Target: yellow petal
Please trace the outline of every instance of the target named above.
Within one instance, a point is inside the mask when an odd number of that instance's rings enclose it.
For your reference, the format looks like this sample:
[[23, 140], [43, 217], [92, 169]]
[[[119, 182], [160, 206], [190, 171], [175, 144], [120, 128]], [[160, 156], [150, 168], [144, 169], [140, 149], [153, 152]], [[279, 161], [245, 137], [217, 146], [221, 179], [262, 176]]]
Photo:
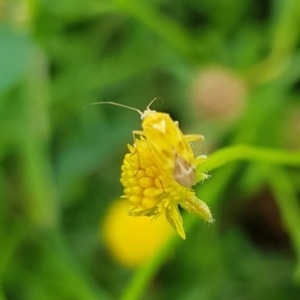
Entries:
[[183, 239], [186, 239], [186, 237], [182, 224], [182, 218], [178, 209], [178, 206], [172, 205], [171, 205], [169, 209], [169, 210], [166, 211], [166, 217], [171, 226], [174, 228]]

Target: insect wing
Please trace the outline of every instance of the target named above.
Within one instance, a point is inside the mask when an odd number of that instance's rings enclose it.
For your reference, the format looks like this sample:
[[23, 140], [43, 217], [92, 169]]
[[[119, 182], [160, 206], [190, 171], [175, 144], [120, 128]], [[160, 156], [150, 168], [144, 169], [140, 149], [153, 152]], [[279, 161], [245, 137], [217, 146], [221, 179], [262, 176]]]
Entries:
[[173, 174], [174, 168], [174, 162], [176, 158], [174, 150], [166, 133], [166, 128], [167, 126], [164, 118], [160, 118], [159, 120], [156, 120], [156, 122], [148, 123], [143, 127], [147, 140], [149, 146], [158, 163], [162, 170], [166, 171], [166, 175]]
[[192, 151], [193, 151], [194, 157], [196, 157], [200, 155], [201, 153], [200, 149], [204, 140], [204, 136], [202, 135], [184, 135], [184, 138], [189, 145]]
[[189, 187], [195, 184], [196, 175], [195, 164], [195, 157], [190, 145], [185, 138], [178, 126], [177, 127], [174, 122], [173, 131], [173, 141], [172, 145], [176, 152], [176, 157], [174, 167], [174, 177], [177, 182], [184, 186]]
[[184, 186], [192, 186], [195, 182], [194, 154], [184, 136], [178, 127], [168, 114], [158, 113], [152, 118], [148, 117], [143, 124], [143, 128], [149, 145], [155, 156], [158, 162], [167, 173], [172, 175], [177, 182]]

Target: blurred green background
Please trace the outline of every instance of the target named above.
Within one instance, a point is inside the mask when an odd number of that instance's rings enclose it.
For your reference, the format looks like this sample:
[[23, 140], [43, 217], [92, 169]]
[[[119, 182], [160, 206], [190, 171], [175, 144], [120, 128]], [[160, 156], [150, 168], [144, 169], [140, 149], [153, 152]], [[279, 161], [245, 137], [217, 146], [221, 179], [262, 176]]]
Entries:
[[[100, 105], [82, 109], [91, 102], [113, 101], [142, 109], [156, 96], [164, 100], [152, 104], [155, 110], [168, 112], [178, 122], [184, 132], [204, 134], [206, 138], [201, 151], [208, 155], [216, 149], [240, 143], [257, 146], [295, 151], [300, 149], [300, 2], [296, 0], [204, 0], [200, 1], [142, 0], [0, 0], [0, 300], [67, 300], [120, 299], [136, 272], [112, 259], [103, 239], [101, 224], [111, 203], [123, 193], [119, 182], [120, 170], [127, 143], [132, 143], [132, 130], [140, 128], [140, 117], [134, 112], [117, 107]], [[299, 218], [300, 173], [297, 167], [282, 168], [256, 163], [231, 163], [213, 172], [210, 180], [197, 187], [198, 194], [211, 208], [217, 222], [209, 226], [200, 220], [187, 233], [187, 240], [178, 242], [167, 260], [142, 293], [141, 299], [300, 299], [300, 268], [296, 267], [300, 255]]]

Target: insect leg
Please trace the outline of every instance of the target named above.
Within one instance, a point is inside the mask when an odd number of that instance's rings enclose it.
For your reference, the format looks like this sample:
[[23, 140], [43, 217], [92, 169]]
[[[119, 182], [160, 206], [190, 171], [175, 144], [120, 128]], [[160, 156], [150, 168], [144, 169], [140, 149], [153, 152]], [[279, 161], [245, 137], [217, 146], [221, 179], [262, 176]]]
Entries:
[[191, 148], [193, 152], [195, 157], [197, 157], [200, 153], [200, 149], [203, 139], [204, 141], [204, 136], [202, 135], [184, 135], [184, 139], [187, 141]]
[[202, 135], [198, 135], [192, 134], [194, 135], [184, 135], [185, 140], [189, 143], [199, 141], [197, 142], [202, 142], [204, 140], [204, 136]]
[[158, 177], [157, 178], [161, 184], [164, 194], [165, 192], [165, 191], [162, 180]]
[[136, 173], [135, 176], [137, 175], [140, 169], [140, 156], [138, 152], [138, 150], [136, 146], [136, 141], [137, 137], [135, 136], [141, 136], [145, 137], [145, 133], [143, 131], [139, 131], [135, 130], [131, 133], [133, 133], [134, 147], [135, 148], [138, 160], [138, 168]]
[[147, 135], [143, 132], [145, 131], [141, 131], [135, 130], [131, 133], [133, 133], [133, 139], [135, 144], [136, 140], [136, 136], [141, 136], [145, 137]]

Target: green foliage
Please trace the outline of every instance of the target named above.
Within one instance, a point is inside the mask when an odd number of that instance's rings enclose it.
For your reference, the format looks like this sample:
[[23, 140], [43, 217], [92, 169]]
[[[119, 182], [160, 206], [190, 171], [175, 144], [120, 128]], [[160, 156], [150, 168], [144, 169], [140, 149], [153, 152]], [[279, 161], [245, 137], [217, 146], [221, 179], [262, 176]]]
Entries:
[[[0, 0], [0, 300], [135, 299], [298, 299], [300, 291], [300, 209], [299, 205], [300, 185], [300, 101], [299, 85], [300, 79], [299, 25], [300, 7], [298, 0], [240, 1], [103, 0], [31, 0]], [[99, 227], [110, 203], [123, 193], [119, 182], [120, 168], [127, 143], [132, 141], [132, 130], [141, 128], [139, 116], [122, 108], [102, 105], [83, 108], [91, 102], [112, 101], [143, 109], [156, 96], [164, 100], [154, 104], [156, 110], [169, 112], [174, 119], [178, 119], [184, 132], [201, 133], [208, 137], [203, 150], [210, 158], [202, 168], [213, 176], [210, 180], [196, 187], [197, 195], [210, 205], [217, 223], [208, 226], [193, 216], [185, 215], [187, 241], [171, 238], [157, 255], [135, 271], [123, 268], [109, 258]], [[218, 66], [232, 70], [244, 81], [247, 98], [243, 114], [229, 122], [201, 114], [193, 98], [192, 85], [199, 72], [205, 73], [208, 66]], [[270, 215], [268, 206], [259, 206], [254, 214], [248, 213], [249, 224], [240, 218], [244, 210], [264, 201], [260, 196], [267, 190], [278, 214]], [[291, 112], [298, 112], [298, 122], [291, 123]], [[257, 214], [263, 223], [256, 222]], [[277, 242], [272, 243], [271, 234]]]

